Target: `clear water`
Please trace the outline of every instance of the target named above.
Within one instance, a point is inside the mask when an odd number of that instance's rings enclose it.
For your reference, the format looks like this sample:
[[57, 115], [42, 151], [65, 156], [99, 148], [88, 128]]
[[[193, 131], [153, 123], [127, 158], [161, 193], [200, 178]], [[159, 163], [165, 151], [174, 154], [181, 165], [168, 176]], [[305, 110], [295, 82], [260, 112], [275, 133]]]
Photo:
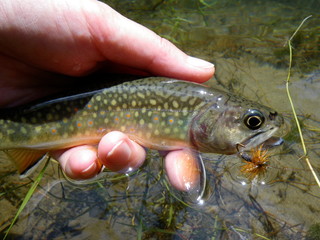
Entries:
[[[187, 53], [215, 63], [217, 72], [214, 79], [210, 80], [211, 85], [216, 85], [272, 107], [283, 113], [291, 126], [291, 131], [282, 147], [272, 151], [269, 168], [264, 176], [251, 182], [241, 174], [240, 169], [243, 164], [237, 156], [205, 155], [205, 163], [208, 174], [208, 198], [203, 205], [184, 204], [182, 194], [168, 187], [163, 170], [161, 159], [156, 152], [151, 152], [145, 165], [140, 171], [129, 177], [110, 173], [103, 181], [88, 185], [74, 185], [65, 181], [57, 169], [57, 165], [53, 163], [47, 171], [44, 179], [9, 236], [14, 239], [304, 239], [320, 220], [320, 190], [304, 160], [300, 158], [303, 154], [285, 90], [285, 83], [289, 58], [286, 42], [304, 18], [313, 15], [305, 24], [293, 42], [294, 50], [294, 58], [290, 88], [295, 105], [301, 121], [310, 159], [318, 175], [320, 175], [320, 116], [319, 105], [320, 83], [320, 28], [319, 1], [307, 1], [209, 0], [203, 1], [138, 0], [134, 1], [106, 1], [121, 13], [153, 30], [164, 37], [168, 38]], [[2, 232], [13, 217], [21, 200], [30, 186], [22, 186], [31, 180], [20, 181], [10, 163], [1, 162], [0, 228]]]

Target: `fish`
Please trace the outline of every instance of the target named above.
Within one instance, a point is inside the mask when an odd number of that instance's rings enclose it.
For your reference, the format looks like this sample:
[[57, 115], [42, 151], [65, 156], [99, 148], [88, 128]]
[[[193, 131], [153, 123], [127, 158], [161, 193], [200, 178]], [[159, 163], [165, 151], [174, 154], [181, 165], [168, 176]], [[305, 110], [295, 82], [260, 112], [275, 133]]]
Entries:
[[197, 152], [202, 152], [224, 154], [233, 154], [239, 152], [239, 145], [243, 151], [257, 146], [273, 136], [278, 129], [283, 125], [283, 117], [271, 108], [232, 94], [200, 84], [186, 81], [159, 77], [151, 77], [127, 82], [110, 87], [89, 92], [50, 100], [25, 106], [8, 109], [1, 109], [0, 114], [0, 148], [16, 165], [18, 170], [21, 175], [37, 162], [52, 151], [63, 149], [85, 144], [96, 145], [105, 134], [111, 131], [117, 130], [125, 133], [134, 141], [148, 148], [167, 151], [185, 148], [190, 148]]

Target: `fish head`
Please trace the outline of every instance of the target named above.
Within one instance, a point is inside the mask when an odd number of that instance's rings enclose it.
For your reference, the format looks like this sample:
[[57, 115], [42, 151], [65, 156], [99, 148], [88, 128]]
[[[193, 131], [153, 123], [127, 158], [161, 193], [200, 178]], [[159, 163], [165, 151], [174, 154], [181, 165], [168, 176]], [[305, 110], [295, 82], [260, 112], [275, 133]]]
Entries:
[[204, 112], [199, 117], [195, 122], [191, 134], [193, 143], [200, 151], [225, 154], [233, 154], [242, 151], [246, 151], [261, 144], [272, 137], [284, 123], [283, 117], [275, 111], [262, 105], [250, 103], [251, 104], [245, 104], [229, 106], [222, 110], [217, 109], [216, 106], [210, 107]]

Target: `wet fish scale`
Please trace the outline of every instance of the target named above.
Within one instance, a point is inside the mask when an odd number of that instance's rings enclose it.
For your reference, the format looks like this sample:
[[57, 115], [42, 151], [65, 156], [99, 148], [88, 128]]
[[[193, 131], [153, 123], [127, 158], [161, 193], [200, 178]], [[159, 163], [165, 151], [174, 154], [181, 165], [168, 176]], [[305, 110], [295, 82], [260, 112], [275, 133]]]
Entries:
[[[141, 138], [145, 134], [152, 136], [157, 136], [162, 127], [167, 127], [167, 132], [171, 138], [179, 138], [177, 127], [186, 130], [188, 121], [178, 121], [174, 124], [174, 120], [184, 118], [190, 110], [185, 108], [184, 111], [178, 109], [179, 105], [172, 95], [175, 92], [169, 93], [159, 91], [147, 100], [147, 88], [154, 86], [150, 84], [143, 86], [135, 86], [131, 84], [123, 84], [123, 85], [106, 90], [95, 92], [92, 96], [79, 99], [78, 97], [61, 99], [57, 101], [48, 102], [44, 104], [40, 104], [22, 111], [23, 117], [19, 114], [13, 115], [11, 119], [1, 125], [3, 129], [14, 129], [14, 133], [6, 135], [8, 141], [6, 141], [8, 146], [15, 144], [20, 140], [20, 144], [26, 147], [32, 145], [36, 145], [40, 142], [50, 140], [59, 140], [62, 135], [67, 132], [69, 136], [86, 134], [87, 135], [99, 136], [107, 131], [117, 129], [125, 132], [138, 134]], [[124, 92], [129, 92], [126, 98], [122, 97]], [[103, 101], [107, 95], [108, 101]], [[123, 104], [128, 108], [122, 108]], [[6, 147], [2, 143], [1, 148]], [[146, 133], [146, 129], [151, 130]], [[176, 136], [171, 135], [176, 132]]]
[[[235, 144], [242, 141], [255, 133], [247, 127], [243, 127], [242, 119], [248, 108], [262, 109], [266, 118], [270, 111], [268, 108], [205, 86], [193, 83], [163, 78], [150, 78], [124, 83], [113, 87], [92, 92], [58, 99], [50, 101], [17, 111], [13, 111], [1, 116], [1, 138], [0, 149], [4, 150], [13, 149], [29, 149], [47, 152], [57, 149], [70, 147], [82, 144], [97, 144], [102, 136], [111, 130], [118, 130], [126, 133], [134, 140], [147, 147], [162, 150], [175, 149], [188, 146], [204, 151], [230, 153], [235, 151]], [[219, 149], [214, 146], [219, 139], [214, 138], [213, 142], [203, 148], [203, 142], [209, 141], [201, 138], [208, 135], [211, 139], [214, 135], [222, 137], [221, 141], [228, 145]], [[206, 129], [212, 131], [216, 128], [220, 131], [227, 134], [231, 130], [237, 132], [235, 139], [224, 139], [224, 135], [219, 132], [214, 133], [202, 132]], [[270, 124], [277, 128], [281, 123], [277, 119]], [[228, 125], [218, 124], [222, 117], [228, 121]], [[238, 118], [235, 123], [232, 118]]]

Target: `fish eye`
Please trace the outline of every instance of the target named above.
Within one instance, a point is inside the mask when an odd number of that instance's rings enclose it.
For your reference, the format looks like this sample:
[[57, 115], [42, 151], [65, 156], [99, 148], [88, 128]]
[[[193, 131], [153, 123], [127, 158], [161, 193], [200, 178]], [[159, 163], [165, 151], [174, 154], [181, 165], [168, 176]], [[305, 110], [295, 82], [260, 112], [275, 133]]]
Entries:
[[244, 119], [244, 123], [249, 129], [254, 130], [258, 129], [263, 124], [265, 119], [263, 114], [259, 111], [255, 109], [251, 109], [245, 114]]

